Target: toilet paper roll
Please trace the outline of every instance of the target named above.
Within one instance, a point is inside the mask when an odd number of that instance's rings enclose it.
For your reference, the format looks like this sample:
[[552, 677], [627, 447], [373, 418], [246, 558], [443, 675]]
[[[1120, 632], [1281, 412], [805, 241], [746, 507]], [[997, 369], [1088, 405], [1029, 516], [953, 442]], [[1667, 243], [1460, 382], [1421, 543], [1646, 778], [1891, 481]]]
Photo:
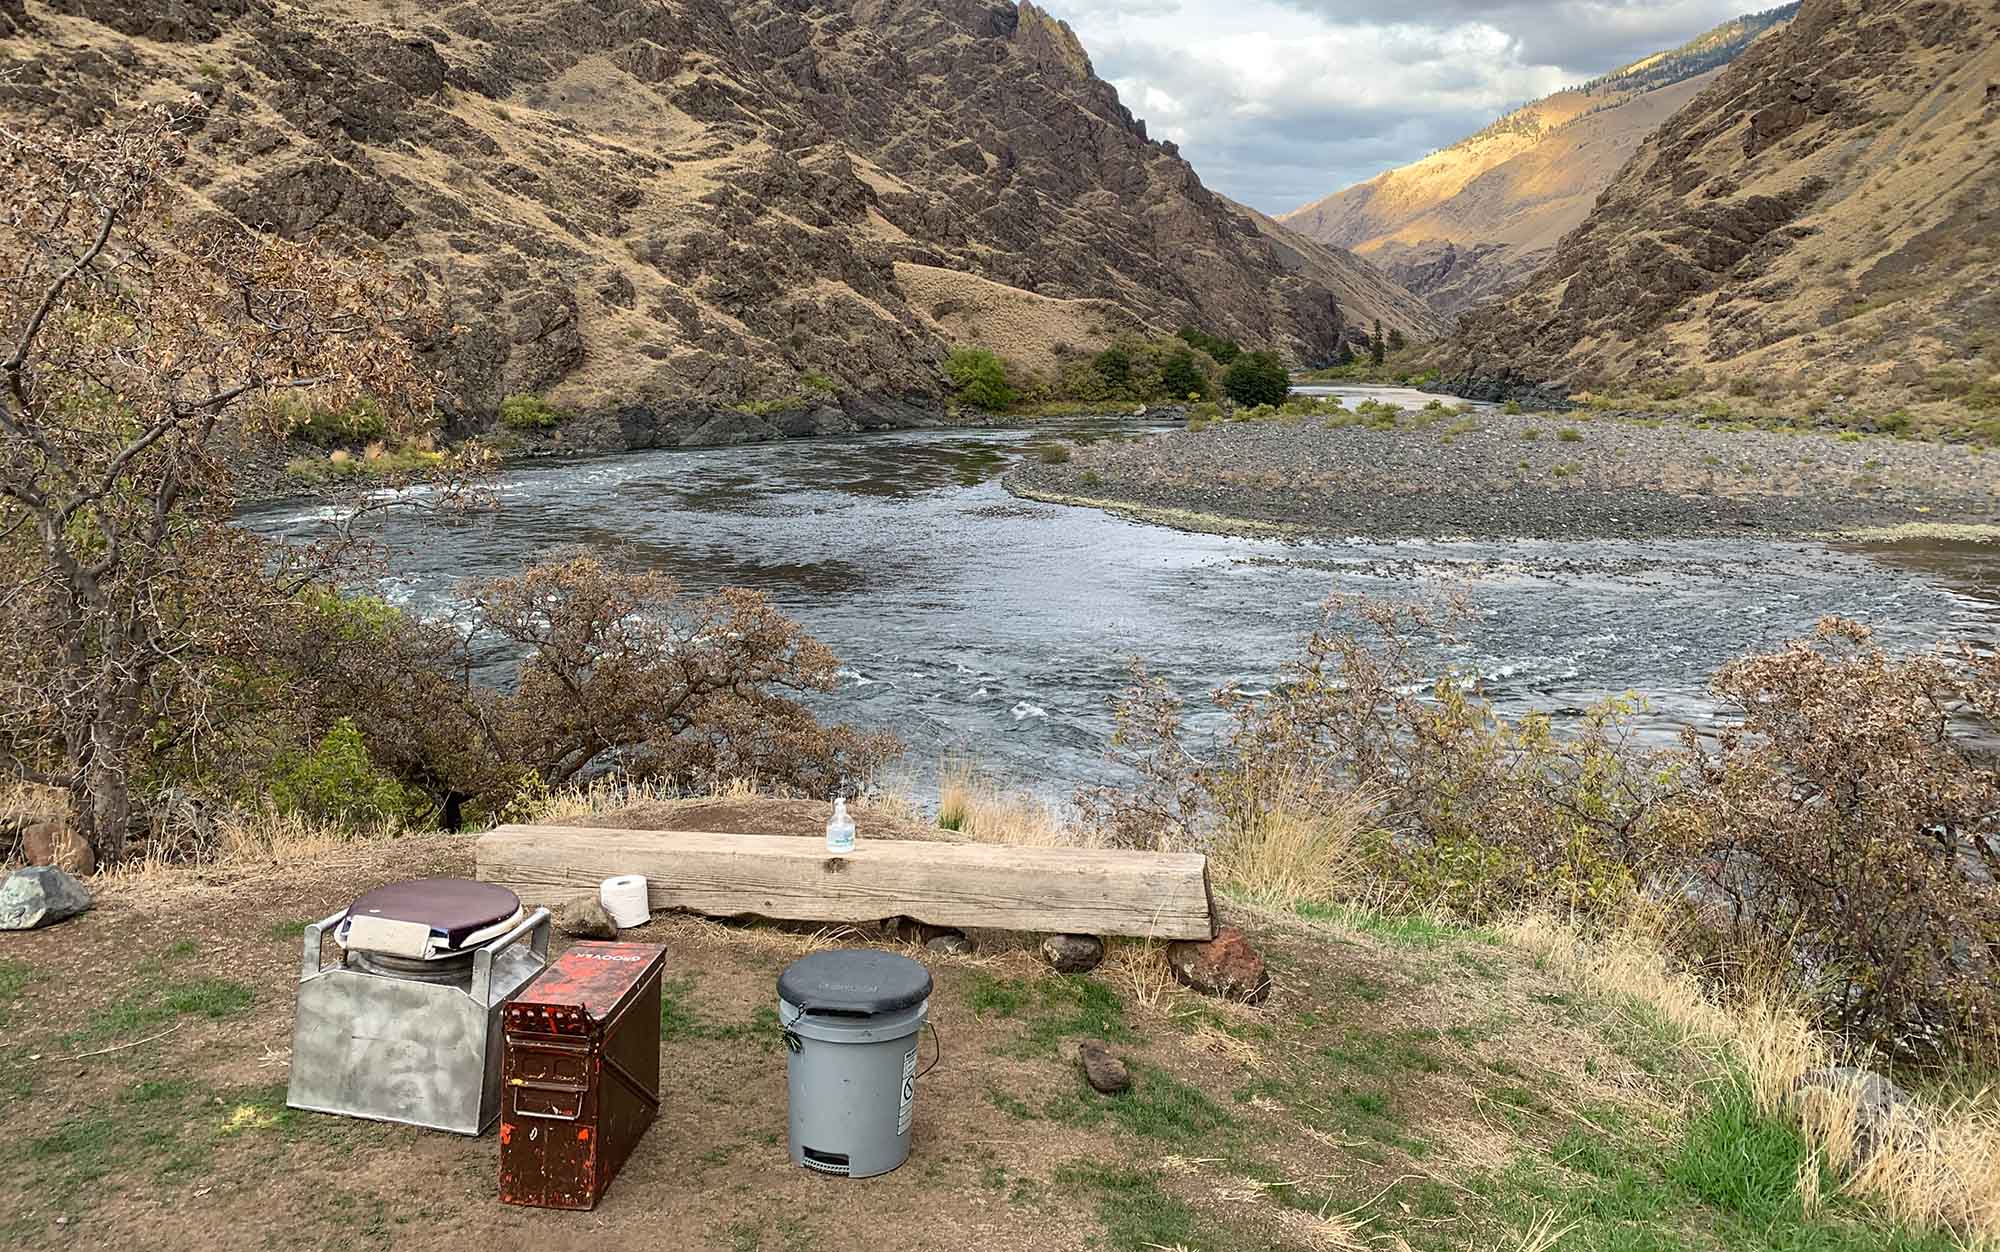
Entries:
[[638, 875], [625, 875], [605, 879], [600, 888], [600, 902], [618, 927], [627, 928], [643, 925], [651, 921], [646, 878]]

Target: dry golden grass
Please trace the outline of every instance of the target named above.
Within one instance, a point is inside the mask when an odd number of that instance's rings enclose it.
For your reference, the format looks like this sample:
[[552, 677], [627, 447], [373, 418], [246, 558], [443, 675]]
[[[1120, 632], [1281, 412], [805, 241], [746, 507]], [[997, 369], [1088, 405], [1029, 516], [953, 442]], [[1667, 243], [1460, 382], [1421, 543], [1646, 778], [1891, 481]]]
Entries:
[[[1848, 1061], [1832, 1040], [1816, 1031], [1794, 1003], [1773, 994], [1749, 994], [1739, 1002], [1723, 1003], [1708, 994], [1697, 977], [1671, 963], [1659, 935], [1641, 920], [1622, 933], [1587, 939], [1560, 919], [1543, 915], [1518, 919], [1501, 928], [1504, 939], [1543, 958], [1554, 970], [1607, 996], [1638, 1002], [1664, 1018], [1718, 1072], [1737, 1072], [1747, 1082], [1759, 1112], [1796, 1121], [1812, 1148], [1845, 1178], [1841, 1187], [1907, 1228], [1951, 1230], [1969, 1248], [2000, 1249], [2000, 1097], [1988, 1089], [1945, 1105], [1921, 1105], [1915, 1120], [1925, 1128], [1920, 1134], [1895, 1137], [1866, 1161], [1860, 1161], [1855, 1091], [1798, 1089], [1802, 1075]], [[1802, 1201], [1821, 1202], [1816, 1180]]]
[[899, 261], [894, 266], [896, 278], [912, 304], [954, 342], [989, 348], [1011, 361], [1039, 373], [1052, 374], [1059, 363], [1053, 350], [1058, 343], [1093, 351], [1121, 335], [1146, 333], [1146, 326], [1111, 302], [1097, 299], [1058, 299], [1018, 289], [970, 273]]
[[1217, 880], [1251, 899], [1282, 902], [1351, 900], [1365, 893], [1370, 880], [1366, 863], [1368, 838], [1375, 828], [1376, 801], [1363, 793], [1343, 792], [1310, 807], [1273, 808], [1250, 826], [1223, 833], [1210, 851], [1212, 870]]
[[977, 841], [1022, 846], [1091, 846], [1091, 840], [1073, 812], [1041, 797], [998, 789], [964, 762], [947, 763], [940, 779], [937, 824]]

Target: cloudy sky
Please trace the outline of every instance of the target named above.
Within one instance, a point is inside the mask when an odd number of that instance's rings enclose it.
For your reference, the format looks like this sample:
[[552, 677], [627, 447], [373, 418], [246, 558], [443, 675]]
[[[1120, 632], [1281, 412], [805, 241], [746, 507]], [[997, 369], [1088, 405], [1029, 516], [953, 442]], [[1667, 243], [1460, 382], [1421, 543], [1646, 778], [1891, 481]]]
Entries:
[[1778, 0], [1043, 0], [1043, 7], [1073, 24], [1102, 77], [1112, 82], [1154, 137], [1174, 140], [1210, 187], [1268, 212], [1282, 212], [1421, 156], [1482, 126], [1508, 108], [1686, 40], [1733, 15], [1768, 7]]

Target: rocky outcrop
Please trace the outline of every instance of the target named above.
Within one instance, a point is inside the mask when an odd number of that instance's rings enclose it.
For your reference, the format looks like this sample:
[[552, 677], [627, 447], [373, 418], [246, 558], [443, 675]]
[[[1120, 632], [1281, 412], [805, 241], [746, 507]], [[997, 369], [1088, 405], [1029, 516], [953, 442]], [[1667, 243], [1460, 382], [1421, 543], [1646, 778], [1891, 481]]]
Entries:
[[1105, 338], [1130, 325], [1168, 332], [1188, 323], [1316, 363], [1349, 327], [1414, 300], [1338, 249], [1295, 248], [1204, 185], [1170, 144], [1156, 143], [1094, 70], [1072, 30], [1034, 5], [978, 0], [462, 0], [434, 7], [365, 0], [330, 8], [241, 0], [62, 0], [35, 12], [0, 0], [0, 60], [22, 69], [0, 92], [0, 109], [45, 123], [86, 124], [127, 99], [174, 89], [202, 100], [183, 177], [197, 206], [288, 237], [327, 236], [381, 251], [423, 274], [445, 302], [453, 333], [431, 346], [454, 431], [477, 427], [509, 393], [537, 392], [586, 417], [577, 439], [592, 446], [761, 438], [898, 423], [906, 396], [935, 397], [942, 358], [964, 339], [1034, 358], [1051, 332], [1034, 316], [968, 324], [914, 298], [898, 272], [956, 273], [1077, 314], [1053, 323]]
[[1978, 371], [1984, 329], [1996, 311], [2000, 258], [1989, 245], [2000, 204], [2000, 165], [1992, 157], [1991, 136], [2000, 111], [1981, 91], [2000, 74], [2000, 14], [1989, 5], [1934, 2], [1881, 6], [1854, 0], [1807, 0], [1792, 23], [1753, 45], [1646, 141], [1533, 278], [1511, 298], [1468, 315], [1435, 360], [1468, 394], [1526, 382], [1574, 388], [1684, 375], [1719, 365], [1758, 388], [1845, 393], [1869, 377], [1949, 365]]

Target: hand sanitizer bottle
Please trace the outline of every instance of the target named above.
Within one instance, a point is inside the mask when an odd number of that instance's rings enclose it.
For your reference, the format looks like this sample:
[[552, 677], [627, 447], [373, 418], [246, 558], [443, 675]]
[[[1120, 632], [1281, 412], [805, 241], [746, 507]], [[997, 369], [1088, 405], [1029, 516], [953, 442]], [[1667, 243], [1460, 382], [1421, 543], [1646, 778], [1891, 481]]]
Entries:
[[827, 849], [830, 854], [843, 855], [853, 853], [855, 846], [855, 827], [846, 810], [844, 797], [837, 796], [832, 817], [827, 828]]

